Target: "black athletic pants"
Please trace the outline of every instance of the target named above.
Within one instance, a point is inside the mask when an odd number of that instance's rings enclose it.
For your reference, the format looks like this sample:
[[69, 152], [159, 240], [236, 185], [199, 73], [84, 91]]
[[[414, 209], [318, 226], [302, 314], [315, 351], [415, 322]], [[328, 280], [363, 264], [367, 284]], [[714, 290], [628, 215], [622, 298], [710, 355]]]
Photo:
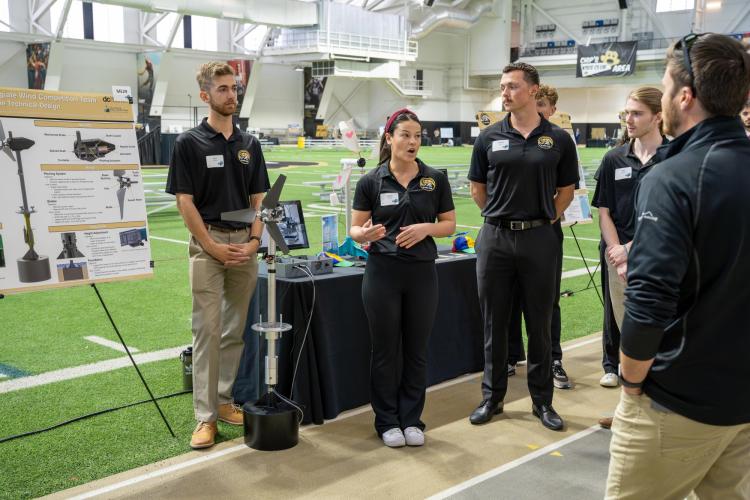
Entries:
[[378, 436], [395, 427], [404, 429], [413, 425], [423, 430], [425, 426], [420, 419], [424, 407], [427, 382], [427, 349], [437, 307], [438, 297], [437, 275], [434, 261], [424, 262], [414, 262], [383, 255], [371, 254], [368, 259], [362, 286], [362, 297], [369, 326], [372, 348], [370, 377], [371, 393], [371, 402], [375, 415], [375, 426]]
[[553, 227], [549, 225], [522, 231], [514, 231], [486, 223], [482, 227], [475, 244], [477, 255], [477, 276], [480, 304], [484, 321], [485, 361], [482, 391], [484, 400], [499, 402], [504, 399], [507, 389], [507, 366], [508, 332], [513, 298], [516, 294], [520, 296], [528, 334], [528, 385], [532, 400], [536, 405], [551, 404], [553, 395], [553, 383], [551, 365], [550, 335], [552, 308], [554, 301], [559, 240]]
[[613, 312], [610, 297], [608, 275], [608, 268], [606, 260], [606, 243], [600, 240], [600, 272], [604, 304], [602, 345], [603, 353], [602, 365], [605, 373], [618, 373], [619, 364], [620, 334]]
[[[553, 226], [560, 240], [558, 257], [559, 261], [556, 278], [556, 289], [552, 313], [551, 332], [551, 356], [553, 361], [562, 361], [561, 338], [561, 325], [560, 296], [562, 266], [563, 244], [564, 239], [560, 222], [558, 220]], [[522, 339], [521, 304], [520, 297], [517, 293], [514, 298], [509, 328], [508, 355], [508, 364], [515, 364], [526, 359]]]

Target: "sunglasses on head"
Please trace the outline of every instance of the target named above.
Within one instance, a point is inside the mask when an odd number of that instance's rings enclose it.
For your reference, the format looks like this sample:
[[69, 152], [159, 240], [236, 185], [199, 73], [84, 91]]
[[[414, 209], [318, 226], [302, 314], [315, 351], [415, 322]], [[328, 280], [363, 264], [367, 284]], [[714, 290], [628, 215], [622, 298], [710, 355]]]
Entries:
[[683, 54], [684, 65], [690, 80], [689, 84], [694, 98], [698, 95], [694, 84], [694, 75], [690, 55], [690, 50], [695, 41], [702, 36], [709, 34], [710, 33], [691, 33], [680, 39], [674, 46], [674, 50], [681, 50]]

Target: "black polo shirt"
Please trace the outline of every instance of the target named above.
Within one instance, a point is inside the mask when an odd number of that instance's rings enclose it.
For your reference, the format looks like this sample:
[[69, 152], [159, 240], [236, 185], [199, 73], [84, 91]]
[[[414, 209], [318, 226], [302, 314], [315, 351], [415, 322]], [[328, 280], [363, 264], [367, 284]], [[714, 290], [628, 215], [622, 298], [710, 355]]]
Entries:
[[570, 135], [562, 129], [552, 124], [542, 117], [540, 125], [526, 138], [511, 126], [509, 113], [503, 120], [488, 127], [482, 131], [475, 142], [468, 177], [470, 181], [486, 184], [487, 202], [482, 211], [482, 216], [513, 220], [556, 219], [554, 198], [557, 188], [576, 184], [579, 180], [579, 174], [576, 147]]
[[259, 141], [254, 136], [242, 132], [235, 127], [232, 134], [228, 140], [219, 132], [210, 127], [204, 117], [200, 125], [179, 135], [176, 140], [171, 160], [165, 192], [173, 194], [181, 193], [193, 195], [194, 203], [204, 223], [227, 228], [242, 228], [248, 225], [236, 222], [221, 221], [221, 212], [250, 208], [250, 195], [266, 192], [270, 187], [265, 162]]
[[[659, 153], [652, 156], [644, 166], [633, 151], [632, 141], [607, 152], [603, 158], [598, 173], [598, 177], [592, 203], [595, 207], [608, 209], [612, 220], [617, 231], [620, 243], [625, 244], [633, 239], [635, 229], [634, 212], [634, 198], [636, 186], [640, 180], [659, 160]], [[663, 144], [669, 142], [664, 137]]]
[[357, 183], [353, 203], [354, 210], [371, 212], [373, 225], [382, 224], [387, 228], [385, 238], [371, 243], [369, 252], [373, 254], [387, 254], [407, 260], [424, 261], [436, 260], [437, 254], [436, 245], [432, 237], [427, 237], [409, 249], [396, 246], [396, 238], [400, 232], [401, 227], [419, 223], [434, 223], [439, 214], [454, 210], [454, 206], [449, 181], [445, 174], [424, 164], [421, 160], [417, 159], [419, 171], [416, 177], [404, 188], [391, 173], [388, 162], [383, 163], [363, 176]]

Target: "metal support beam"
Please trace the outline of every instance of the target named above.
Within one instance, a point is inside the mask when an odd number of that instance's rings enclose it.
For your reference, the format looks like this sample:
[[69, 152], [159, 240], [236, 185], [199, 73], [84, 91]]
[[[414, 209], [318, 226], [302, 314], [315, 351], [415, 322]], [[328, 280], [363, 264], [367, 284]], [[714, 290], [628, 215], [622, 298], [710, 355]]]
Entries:
[[273, 35], [276, 28], [268, 27], [266, 33], [261, 41], [259, 46], [257, 50], [258, 57], [262, 56], [266, 45], [268, 41]]
[[48, 0], [45, 4], [34, 11], [31, 16], [32, 21], [36, 21], [46, 13], [57, 0]]
[[729, 34], [733, 33], [748, 15], [750, 12], [750, 2], [748, 2], [739, 14], [739, 15], [734, 17], [731, 22], [727, 24], [726, 28], [719, 33], [725, 33]]
[[696, 33], [702, 33], [704, 30], [705, 18], [704, 14], [705, 12], [705, 0], [695, 0], [693, 11], [693, 16], [691, 26], [691, 32]]
[[565, 34], [571, 39], [575, 40], [576, 44], [581, 44], [580, 39], [571, 32], [556, 19], [540, 7], [532, 0], [531, 5], [542, 15], [557, 26], [557, 28]]
[[54, 36], [57, 41], [61, 40], [65, 24], [67, 20], [72, 2], [72, 0], [64, 0], [63, 6], [58, 23], [57, 27], [56, 27]]
[[183, 18], [183, 15], [179, 14], [177, 17], [172, 27], [168, 38], [165, 44], [166, 50], [170, 49]]
[[255, 24], [245, 25], [237, 24], [236, 28], [236, 32], [232, 36], [232, 45], [235, 46], [245, 48], [241, 43], [247, 35], [248, 35], [259, 26]]
[[655, 29], [661, 36], [661, 38], [668, 38], [666, 34], [666, 30], [664, 26], [651, 9], [650, 5], [644, 0], [639, 0], [641, 7], [653, 23]]
[[169, 12], [160, 12], [162, 13], [157, 13], [149, 20], [147, 20], [143, 27], [144, 34], [146, 33], [154, 28], [164, 19], [168, 16]]
[[354, 115], [350, 113], [346, 106], [358, 91], [365, 82], [366, 81], [360, 81], [356, 87], [352, 91], [343, 101], [339, 100], [332, 92], [331, 96], [338, 104], [338, 106], [333, 113], [327, 116], [325, 120], [330, 123], [336, 115], [342, 110], [346, 112], [352, 119], [355, 126], [360, 127]]
[[41, 25], [34, 21], [31, 21], [31, 26], [46, 35], [50, 36], [54, 36], [52, 32], [51, 32], [45, 27]]

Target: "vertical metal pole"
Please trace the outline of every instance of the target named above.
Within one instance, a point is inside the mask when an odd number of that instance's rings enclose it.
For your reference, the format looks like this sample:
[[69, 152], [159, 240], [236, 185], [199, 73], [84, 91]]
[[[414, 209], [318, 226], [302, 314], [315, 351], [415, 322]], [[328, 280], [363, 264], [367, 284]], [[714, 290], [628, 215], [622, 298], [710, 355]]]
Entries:
[[[276, 244], [272, 237], [269, 237], [268, 250], [268, 316], [267, 320], [269, 324], [275, 324], [277, 321], [276, 298], [276, 273], [275, 258]], [[279, 333], [275, 331], [265, 331], [267, 343], [267, 353], [265, 362], [266, 372], [266, 382], [269, 392], [273, 392], [275, 386], [277, 382], [277, 366], [276, 343]]]

